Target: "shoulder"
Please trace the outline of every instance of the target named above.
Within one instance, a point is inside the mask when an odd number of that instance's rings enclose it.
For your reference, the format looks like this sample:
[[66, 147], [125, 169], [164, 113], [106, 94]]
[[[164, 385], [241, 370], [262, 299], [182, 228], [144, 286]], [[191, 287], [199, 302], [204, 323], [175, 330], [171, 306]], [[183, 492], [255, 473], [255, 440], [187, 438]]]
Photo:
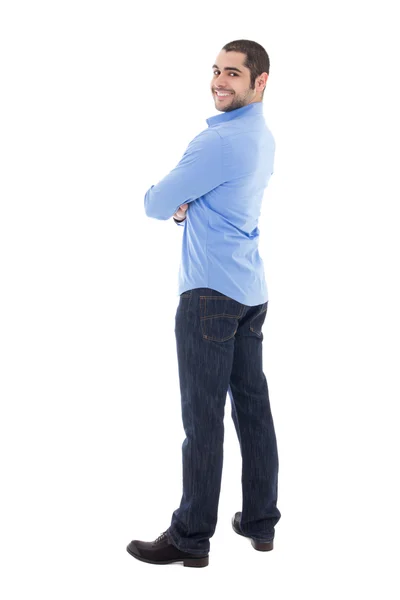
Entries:
[[193, 147], [204, 147], [208, 149], [215, 149], [220, 148], [222, 143], [222, 139], [218, 132], [211, 128], [207, 128], [202, 131], [197, 135], [193, 138], [189, 145]]
[[213, 161], [221, 156], [222, 140], [218, 134], [210, 129], [205, 129], [193, 138], [187, 147], [184, 156], [188, 157], [192, 157], [197, 160]]

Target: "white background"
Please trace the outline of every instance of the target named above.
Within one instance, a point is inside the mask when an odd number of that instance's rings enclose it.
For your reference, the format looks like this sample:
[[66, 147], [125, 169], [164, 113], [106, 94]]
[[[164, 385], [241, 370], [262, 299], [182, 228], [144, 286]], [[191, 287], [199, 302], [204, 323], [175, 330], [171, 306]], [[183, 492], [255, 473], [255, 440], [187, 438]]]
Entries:
[[[164, 595], [178, 599], [263, 596], [274, 599], [398, 598], [399, 518], [398, 464], [399, 344], [399, 123], [399, 46], [393, 3], [352, 2], [144, 3], [121, 1], [18, 2], [2, 1], [0, 14], [1, 190], [0, 238], [1, 366], [1, 595], [6, 599], [123, 599]], [[144, 194], [177, 164], [191, 139], [207, 126], [205, 119], [217, 113], [210, 91], [213, 64], [224, 43], [241, 38], [253, 39], [265, 47], [272, 63], [264, 99], [264, 116], [276, 140], [275, 170], [265, 194], [260, 224], [260, 253], [264, 261], [270, 301], [264, 329], [264, 365], [276, 429], [280, 462], [278, 506], [282, 512], [272, 553], [257, 552], [231, 529], [231, 516], [241, 508], [241, 458], [227, 396], [223, 474], [217, 530], [211, 541], [210, 564], [206, 569], [183, 569], [181, 564], [159, 566], [138, 562], [125, 551], [131, 539], [153, 540], [168, 527], [181, 498], [181, 447], [183, 440], [174, 326], [182, 232], [174, 222], [145, 217]]]

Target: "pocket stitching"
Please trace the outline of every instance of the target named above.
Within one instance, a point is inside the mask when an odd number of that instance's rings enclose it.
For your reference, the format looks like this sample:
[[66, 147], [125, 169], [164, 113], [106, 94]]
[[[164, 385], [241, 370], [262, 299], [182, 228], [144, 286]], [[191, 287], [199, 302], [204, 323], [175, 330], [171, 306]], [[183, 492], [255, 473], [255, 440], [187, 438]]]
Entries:
[[[268, 308], [267, 306], [262, 310], [253, 318], [252, 322], [253, 322], [265, 312], [267, 312], [267, 308]], [[256, 334], [257, 336], [261, 337], [262, 334], [262, 330], [259, 331], [254, 329], [250, 324], [250, 330]]]
[[204, 322], [211, 319], [222, 316], [228, 318], [237, 319], [242, 317], [245, 309], [244, 305], [241, 307], [241, 311], [236, 315], [222, 313], [206, 316], [207, 299], [230, 300], [234, 300], [226, 296], [200, 296], [201, 314], [200, 319], [203, 339], [220, 342], [223, 342], [233, 338], [237, 331], [237, 327], [233, 334], [227, 337], [221, 339], [214, 336], [209, 336], [204, 333]]

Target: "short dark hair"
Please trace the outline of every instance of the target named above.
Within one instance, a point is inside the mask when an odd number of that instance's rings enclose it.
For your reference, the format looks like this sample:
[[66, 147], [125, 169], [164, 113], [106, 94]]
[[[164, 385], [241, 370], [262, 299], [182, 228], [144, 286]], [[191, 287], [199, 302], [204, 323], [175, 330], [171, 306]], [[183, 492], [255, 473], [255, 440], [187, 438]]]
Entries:
[[[270, 62], [269, 57], [263, 46], [254, 41], [243, 39], [232, 41], [223, 46], [222, 50], [225, 50], [226, 52], [233, 51], [242, 53], [246, 55], [244, 66], [250, 70], [250, 82], [251, 88], [255, 88], [255, 79], [265, 71], [269, 76]], [[263, 98], [265, 86], [261, 94], [261, 98]]]

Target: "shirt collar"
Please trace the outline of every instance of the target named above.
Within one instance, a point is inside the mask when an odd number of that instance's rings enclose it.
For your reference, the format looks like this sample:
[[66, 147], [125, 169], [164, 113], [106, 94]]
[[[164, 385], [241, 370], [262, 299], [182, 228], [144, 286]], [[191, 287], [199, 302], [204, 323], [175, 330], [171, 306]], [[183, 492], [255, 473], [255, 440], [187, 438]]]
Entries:
[[255, 114], [263, 114], [263, 105], [262, 100], [258, 102], [254, 102], [241, 107], [234, 110], [233, 111], [223, 112], [206, 119], [209, 127], [211, 127], [223, 122], [228, 121], [235, 118], [243, 116], [248, 113]]

